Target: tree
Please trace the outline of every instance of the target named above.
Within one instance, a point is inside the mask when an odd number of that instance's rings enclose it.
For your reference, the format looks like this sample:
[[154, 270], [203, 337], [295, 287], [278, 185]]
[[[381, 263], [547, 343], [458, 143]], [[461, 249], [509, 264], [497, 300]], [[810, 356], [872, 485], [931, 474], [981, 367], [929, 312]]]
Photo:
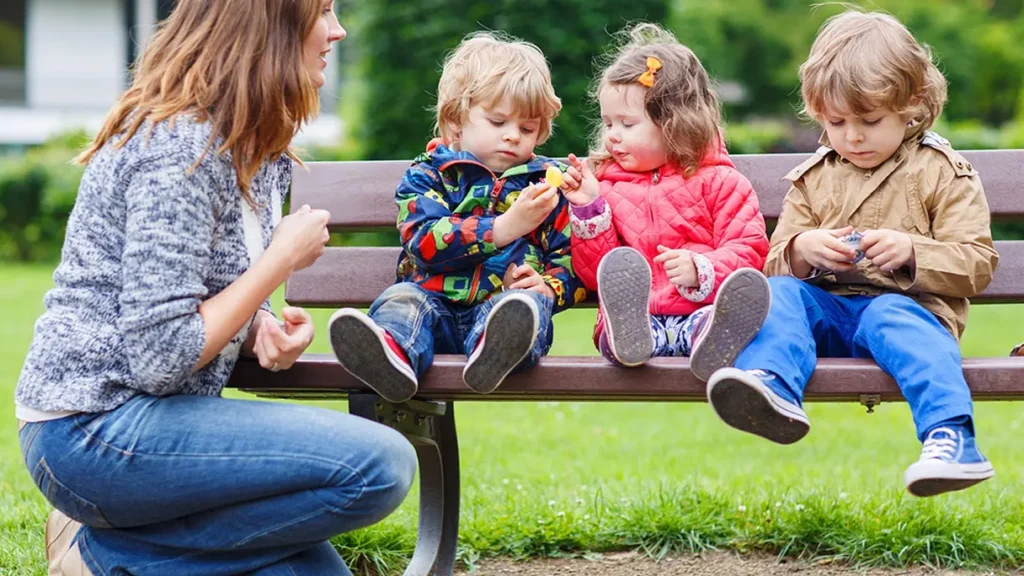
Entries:
[[355, 73], [365, 82], [360, 112], [354, 134], [365, 159], [409, 159], [421, 151], [432, 133], [434, 100], [442, 59], [468, 33], [484, 29], [500, 30], [536, 44], [545, 53], [551, 65], [554, 86], [564, 105], [553, 136], [542, 152], [553, 156], [585, 152], [595, 115], [586, 95], [594, 74], [593, 60], [611, 39], [610, 34], [633, 20], [662, 21], [666, 15], [665, 0], [638, 0], [626, 3], [619, 0], [494, 0], [488, 3], [477, 0], [391, 0], [366, 3], [356, 8], [361, 29], [353, 31], [351, 49], [358, 51]]

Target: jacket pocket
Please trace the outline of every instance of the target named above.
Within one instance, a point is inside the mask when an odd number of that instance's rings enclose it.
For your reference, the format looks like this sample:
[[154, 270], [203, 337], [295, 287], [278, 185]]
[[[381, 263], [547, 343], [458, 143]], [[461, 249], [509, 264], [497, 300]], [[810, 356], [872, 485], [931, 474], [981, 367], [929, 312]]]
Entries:
[[112, 527], [96, 505], [82, 498], [58, 480], [43, 457], [38, 462], [32, 472], [33, 481], [50, 504], [71, 518], [87, 526], [104, 529]]

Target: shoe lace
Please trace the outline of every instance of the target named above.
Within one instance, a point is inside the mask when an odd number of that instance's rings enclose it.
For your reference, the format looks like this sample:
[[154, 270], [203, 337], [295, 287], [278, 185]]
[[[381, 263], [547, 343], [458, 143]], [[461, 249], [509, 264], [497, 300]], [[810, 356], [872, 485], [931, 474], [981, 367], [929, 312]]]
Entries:
[[[957, 435], [954, 431], [948, 428], [938, 428], [930, 433], [928, 437], [923, 444], [921, 456], [921, 460], [935, 459], [950, 460], [954, 458], [956, 453], [958, 443], [956, 439]], [[939, 436], [941, 432], [944, 436]]]

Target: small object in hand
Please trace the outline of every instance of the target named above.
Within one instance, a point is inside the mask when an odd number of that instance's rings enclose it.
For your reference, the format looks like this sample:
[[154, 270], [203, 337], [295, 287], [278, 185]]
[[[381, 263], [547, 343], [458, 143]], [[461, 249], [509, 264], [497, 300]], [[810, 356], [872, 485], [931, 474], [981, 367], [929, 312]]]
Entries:
[[854, 231], [849, 234], [840, 238], [841, 241], [855, 251], [855, 257], [850, 262], [851, 264], [855, 264], [861, 261], [865, 257], [864, 253], [860, 248], [860, 243], [864, 235], [858, 231]]
[[503, 279], [502, 286], [502, 290], [508, 290], [513, 283], [514, 283], [516, 279], [513, 274], [517, 266], [513, 263], [511, 263], [506, 270]]
[[562, 172], [556, 166], [549, 166], [546, 171], [545, 180], [552, 188], [560, 188], [564, 181]]

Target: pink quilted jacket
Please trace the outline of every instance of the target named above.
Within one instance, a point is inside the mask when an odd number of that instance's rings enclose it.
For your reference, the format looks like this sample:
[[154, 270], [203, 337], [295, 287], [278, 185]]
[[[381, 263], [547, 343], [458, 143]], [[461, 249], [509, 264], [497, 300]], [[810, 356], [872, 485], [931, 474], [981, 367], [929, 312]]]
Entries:
[[[651, 313], [662, 315], [688, 315], [713, 301], [719, 285], [732, 272], [744, 266], [762, 270], [769, 247], [764, 219], [759, 210], [757, 197], [749, 181], [737, 171], [723, 146], [719, 152], [706, 156], [700, 168], [688, 178], [675, 165], [667, 164], [653, 172], [637, 173], [624, 171], [616, 162], [608, 163], [597, 174], [601, 187], [601, 195], [588, 205], [571, 208], [573, 269], [588, 289], [598, 290], [596, 275], [601, 258], [612, 249], [622, 245], [633, 247], [645, 255], [652, 268], [653, 278], [650, 306]], [[674, 249], [692, 250], [701, 285], [697, 287], [679, 290], [669, 282], [662, 265], [654, 262], [659, 244]]]

